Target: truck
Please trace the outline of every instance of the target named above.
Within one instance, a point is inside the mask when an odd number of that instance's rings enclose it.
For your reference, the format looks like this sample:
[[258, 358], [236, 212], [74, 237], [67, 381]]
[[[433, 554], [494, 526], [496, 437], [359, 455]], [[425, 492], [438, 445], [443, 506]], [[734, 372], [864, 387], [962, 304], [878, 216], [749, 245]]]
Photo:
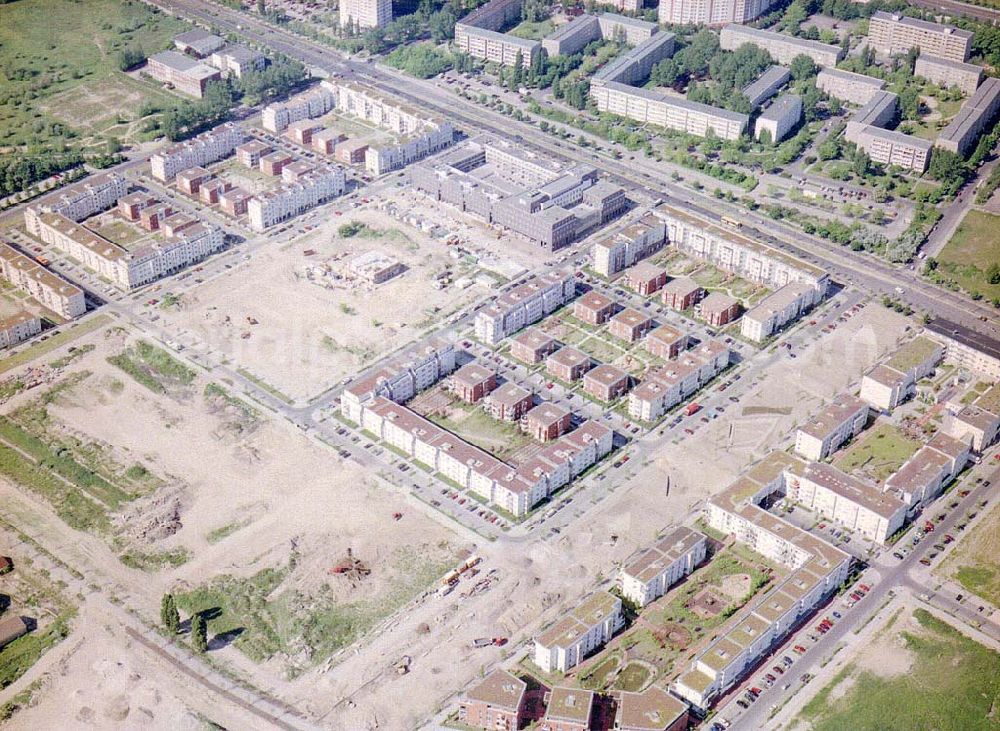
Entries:
[[475, 648], [481, 648], [493, 645], [493, 638], [477, 638], [472, 641], [472, 646]]
[[701, 410], [701, 406], [697, 402], [693, 402], [688, 404], [685, 410], [686, 416], [690, 416], [696, 413]]

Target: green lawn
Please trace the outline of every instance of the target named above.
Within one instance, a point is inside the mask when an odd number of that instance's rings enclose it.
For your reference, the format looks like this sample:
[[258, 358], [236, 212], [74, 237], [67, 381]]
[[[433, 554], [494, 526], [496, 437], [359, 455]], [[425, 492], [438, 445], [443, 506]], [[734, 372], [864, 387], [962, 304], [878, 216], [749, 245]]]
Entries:
[[[887, 678], [849, 666], [804, 707], [799, 719], [808, 722], [812, 731], [987, 731], [998, 728], [997, 708], [1000, 703], [1000, 655], [968, 638], [921, 608], [912, 613], [921, 627], [915, 632], [909, 622], [898, 633], [898, 639], [914, 657], [911, 669], [903, 674]], [[849, 676], [855, 681], [843, 695], [831, 700], [831, 691]]]
[[525, 20], [515, 27], [508, 31], [508, 34], [521, 38], [531, 40], [540, 40], [551, 33], [555, 28], [554, 22], [550, 19], [534, 22]]
[[523, 447], [533, 442], [531, 437], [521, 432], [516, 424], [497, 420], [481, 409], [477, 408], [460, 413], [450, 418], [435, 415], [428, 416], [431, 420], [462, 439], [483, 449], [500, 459], [504, 460]]
[[921, 443], [905, 435], [893, 425], [883, 423], [873, 427], [834, 460], [833, 465], [846, 472], [862, 471], [876, 480], [883, 481], [897, 471], [901, 465], [919, 449]]
[[1000, 524], [1000, 503], [990, 509], [990, 513], [982, 518], [972, 531], [966, 535], [950, 554], [940, 568], [938, 572], [952, 577], [969, 591], [996, 605], [1000, 605]]
[[1000, 280], [993, 284], [989, 279], [987, 271], [991, 264], [1000, 264], [1000, 234], [997, 229], [1000, 224], [1000, 216], [970, 209], [953, 236], [940, 253], [937, 259], [941, 271], [957, 281], [960, 286], [968, 292], [978, 292], [988, 299], [1000, 297]]

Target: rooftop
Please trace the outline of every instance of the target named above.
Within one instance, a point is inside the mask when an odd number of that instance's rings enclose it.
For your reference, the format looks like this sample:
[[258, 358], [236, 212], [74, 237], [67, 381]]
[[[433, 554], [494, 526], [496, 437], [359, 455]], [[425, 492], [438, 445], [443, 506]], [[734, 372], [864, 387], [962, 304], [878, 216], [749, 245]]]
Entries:
[[595, 692], [576, 688], [557, 686], [552, 688], [544, 719], [552, 721], [566, 721], [586, 724], [590, 721]]
[[837, 495], [846, 499], [886, 519], [893, 517], [902, 508], [902, 504], [898, 499], [883, 493], [875, 486], [862, 481], [847, 474], [829, 464], [812, 462], [801, 468], [792, 468], [791, 472], [801, 478], [805, 478]]
[[631, 731], [662, 731], [687, 712], [688, 708], [686, 704], [659, 688], [654, 686], [641, 693], [627, 692], [623, 691], [620, 695], [616, 726]]
[[585, 380], [593, 381], [605, 386], [611, 386], [623, 380], [627, 379], [628, 375], [625, 371], [615, 366], [608, 364], [602, 364], [588, 371], [584, 376]]
[[942, 350], [940, 344], [924, 336], [919, 336], [899, 347], [885, 362], [886, 366], [905, 373], [923, 364]]
[[868, 408], [867, 403], [856, 397], [846, 394], [839, 394], [834, 400], [815, 415], [801, 427], [800, 431], [820, 440], [827, 438], [846, 421], [853, 420], [858, 412]]
[[[989, 357], [1000, 360], [1000, 341], [972, 329], [941, 318], [936, 318], [925, 327], [930, 333], [938, 335], [961, 345], [978, 351]], [[996, 83], [998, 93], [1000, 93], [1000, 79], [993, 79]], [[980, 88], [991, 82], [991, 79], [987, 79]]]
[[590, 356], [577, 348], [569, 347], [563, 347], [548, 357], [547, 362], [551, 361], [556, 364], [571, 367], [590, 362]]
[[527, 688], [526, 683], [505, 670], [498, 669], [489, 674], [483, 681], [474, 686], [466, 692], [465, 698], [487, 703], [496, 708], [514, 711], [519, 709]]

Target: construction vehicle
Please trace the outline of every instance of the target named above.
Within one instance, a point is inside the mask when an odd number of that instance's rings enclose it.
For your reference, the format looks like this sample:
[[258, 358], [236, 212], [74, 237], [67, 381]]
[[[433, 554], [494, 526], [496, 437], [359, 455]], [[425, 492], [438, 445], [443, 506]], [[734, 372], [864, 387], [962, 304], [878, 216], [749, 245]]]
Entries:
[[402, 512], [395, 512], [391, 515], [394, 521], [400, 521], [403, 516]]
[[494, 641], [490, 638], [477, 638], [472, 641], [472, 646], [475, 648], [481, 648], [493, 645]]

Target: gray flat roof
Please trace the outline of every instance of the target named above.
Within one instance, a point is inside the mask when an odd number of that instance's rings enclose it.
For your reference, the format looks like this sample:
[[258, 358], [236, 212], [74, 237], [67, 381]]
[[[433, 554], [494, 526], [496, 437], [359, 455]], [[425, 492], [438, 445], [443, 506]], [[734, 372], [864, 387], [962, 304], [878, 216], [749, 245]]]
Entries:
[[801, 98], [793, 94], [785, 94], [778, 98], [772, 103], [768, 107], [760, 116], [761, 119], [774, 120], [780, 120], [792, 111], [796, 106], [801, 112]]
[[936, 318], [925, 327], [930, 332], [942, 336], [979, 351], [996, 359], [1000, 359], [1000, 341], [977, 331], [954, 322], [940, 318]]
[[752, 104], [757, 105], [769, 96], [772, 88], [779, 87], [785, 83], [790, 79], [790, 72], [787, 68], [777, 65], [772, 65], [755, 81], [748, 85], [742, 90], [742, 94], [747, 97]]
[[878, 11], [871, 16], [876, 19], [892, 21], [904, 25], [935, 33], [952, 35], [961, 38], [970, 38], [974, 35], [972, 32], [960, 29], [953, 26], [935, 23], [907, 16], [892, 14], [882, 11]]
[[723, 31], [734, 33], [745, 37], [757, 39], [764, 41], [776, 41], [803, 48], [807, 48], [812, 50], [833, 53], [838, 56], [843, 52], [839, 46], [811, 40], [798, 38], [773, 31], [765, 30], [737, 24], [729, 24], [724, 27]]

